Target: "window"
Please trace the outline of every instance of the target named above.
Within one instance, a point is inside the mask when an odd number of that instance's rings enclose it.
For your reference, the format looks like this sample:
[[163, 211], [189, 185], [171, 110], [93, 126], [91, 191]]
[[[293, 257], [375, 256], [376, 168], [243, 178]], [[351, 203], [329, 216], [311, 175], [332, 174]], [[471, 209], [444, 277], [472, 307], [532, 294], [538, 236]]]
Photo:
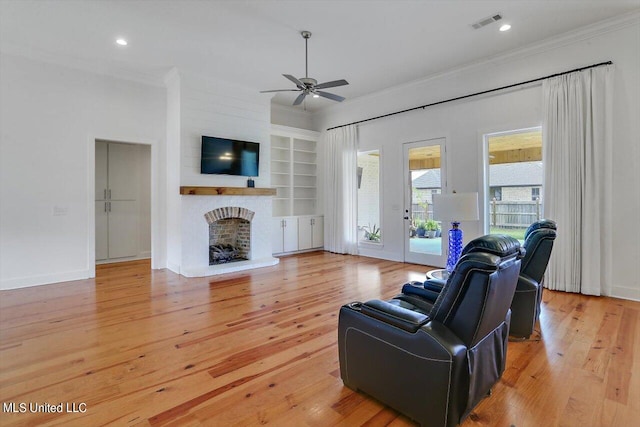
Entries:
[[380, 150], [359, 152], [357, 160], [358, 206], [358, 221], [357, 219], [359, 241], [370, 243], [381, 243], [382, 239], [382, 226], [380, 218]]
[[487, 167], [486, 200], [487, 209], [486, 228], [489, 233], [500, 233], [512, 235], [520, 240], [524, 240], [524, 232], [530, 224], [541, 218], [543, 205], [543, 190], [542, 135], [541, 128], [530, 128], [485, 135], [488, 156], [486, 160]]
[[536, 201], [539, 200], [540, 196], [540, 187], [533, 187], [535, 188], [531, 188], [531, 199], [532, 201]]
[[502, 201], [502, 192], [500, 187], [492, 187], [490, 190], [490, 200]]

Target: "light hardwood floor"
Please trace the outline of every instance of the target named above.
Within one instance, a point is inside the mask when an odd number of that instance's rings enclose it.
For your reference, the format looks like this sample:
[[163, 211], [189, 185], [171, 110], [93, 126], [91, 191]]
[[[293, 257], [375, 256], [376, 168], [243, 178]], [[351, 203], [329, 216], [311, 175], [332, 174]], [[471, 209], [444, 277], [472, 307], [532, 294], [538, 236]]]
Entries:
[[[246, 426], [267, 424], [277, 426], [410, 426], [414, 423], [374, 400], [345, 388], [340, 380], [337, 349], [337, 316], [340, 305], [356, 300], [393, 297], [405, 281], [423, 278], [426, 267], [359, 257], [316, 252], [282, 258], [278, 266], [207, 278], [187, 279], [165, 270], [151, 271], [147, 261], [98, 266], [96, 279], [72, 282], [2, 292], [0, 306], [0, 400], [3, 404], [0, 425], [141, 426]], [[545, 291], [541, 324], [532, 341], [509, 343], [507, 370], [490, 397], [482, 401], [462, 426], [635, 426], [640, 418], [640, 303], [604, 297], [593, 297]], [[69, 404], [77, 413], [28, 413], [6, 413], [8, 403], [21, 404]], [[425, 400], [430, 386], [425, 381]]]

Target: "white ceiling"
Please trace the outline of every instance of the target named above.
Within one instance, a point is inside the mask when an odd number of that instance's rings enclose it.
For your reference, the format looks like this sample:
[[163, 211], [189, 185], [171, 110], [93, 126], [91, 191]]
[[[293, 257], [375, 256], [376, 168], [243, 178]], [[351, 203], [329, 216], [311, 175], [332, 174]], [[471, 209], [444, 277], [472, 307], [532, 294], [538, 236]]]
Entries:
[[[282, 77], [283, 73], [304, 77], [304, 41], [298, 32], [308, 30], [314, 34], [309, 41], [309, 75], [321, 82], [345, 78], [350, 85], [327, 90], [349, 99], [433, 75], [544, 40], [605, 19], [639, 10], [640, 0], [591, 0], [485, 1], [477, 0], [417, 1], [390, 0], [366, 1], [305, 1], [263, 0], [259, 1], [127, 0], [0, 0], [0, 48], [3, 52], [23, 55], [117, 76], [161, 82], [165, 73], [171, 68], [193, 71], [258, 90], [293, 88], [293, 84]], [[505, 17], [502, 22], [512, 24], [512, 29], [504, 34], [498, 31], [498, 22], [475, 31], [470, 24], [499, 12]], [[312, 111], [329, 106], [334, 102], [323, 99], [309, 99], [299, 107]], [[291, 105], [297, 93], [289, 92], [274, 97], [275, 104]], [[117, 37], [127, 38], [129, 45], [123, 48], [114, 43]]]

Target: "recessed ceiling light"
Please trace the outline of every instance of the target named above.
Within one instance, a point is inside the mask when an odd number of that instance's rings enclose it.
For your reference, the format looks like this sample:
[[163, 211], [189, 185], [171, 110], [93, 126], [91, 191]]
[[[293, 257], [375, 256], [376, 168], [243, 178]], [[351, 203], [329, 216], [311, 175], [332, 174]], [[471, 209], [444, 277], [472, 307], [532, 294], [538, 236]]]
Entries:
[[317, 94], [313, 94], [313, 98], [319, 98], [319, 95]]
[[504, 32], [509, 30], [510, 28], [511, 30], [511, 25], [507, 24], [505, 24], [500, 27], [499, 31]]
[[125, 40], [126, 39], [120, 38], [116, 40], [116, 44], [120, 45], [121, 46], [125, 46], [129, 43]]

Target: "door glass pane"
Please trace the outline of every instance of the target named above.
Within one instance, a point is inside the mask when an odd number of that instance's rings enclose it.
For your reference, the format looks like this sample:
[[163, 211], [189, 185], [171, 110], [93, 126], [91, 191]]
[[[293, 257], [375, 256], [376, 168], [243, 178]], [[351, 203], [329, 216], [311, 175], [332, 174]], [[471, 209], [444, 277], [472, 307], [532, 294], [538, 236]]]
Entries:
[[376, 243], [382, 243], [382, 236], [380, 216], [380, 153], [378, 149], [373, 151], [358, 153], [357, 163], [358, 227], [358, 236], [360, 242]]
[[509, 234], [523, 242], [524, 232], [529, 225], [542, 217], [543, 213], [543, 185], [542, 136], [540, 128], [534, 128], [487, 135], [489, 172], [488, 176], [487, 211], [488, 229], [490, 233]]
[[441, 233], [442, 227], [440, 222], [433, 220], [433, 194], [441, 193], [442, 189], [441, 176], [441, 158], [440, 145], [432, 145], [413, 148], [408, 149], [409, 170], [411, 185], [410, 195], [411, 203], [410, 252], [414, 253], [440, 255], [442, 254], [442, 242]]

